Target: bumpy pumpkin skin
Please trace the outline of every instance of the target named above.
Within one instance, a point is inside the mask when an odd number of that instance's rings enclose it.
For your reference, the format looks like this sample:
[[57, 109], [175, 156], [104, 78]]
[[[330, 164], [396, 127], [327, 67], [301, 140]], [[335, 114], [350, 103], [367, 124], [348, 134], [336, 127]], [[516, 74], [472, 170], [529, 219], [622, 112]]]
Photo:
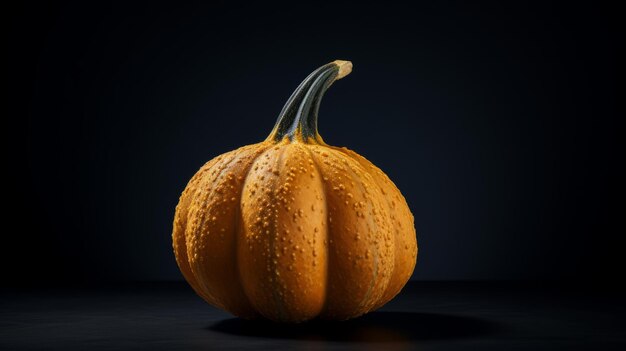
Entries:
[[[390, 300], [401, 290], [412, 274], [417, 256], [417, 245], [413, 217], [403, 196], [394, 184], [381, 170], [353, 151], [326, 145], [315, 131], [307, 136], [306, 127], [296, 128], [282, 137], [278, 125], [266, 141], [246, 146], [219, 156], [208, 162], [194, 175], [181, 196], [174, 219], [173, 244], [177, 262], [185, 278], [196, 292], [210, 304], [244, 318], [263, 317], [280, 322], [300, 322], [315, 318], [343, 320], [356, 317], [380, 307]], [[328, 70], [334, 70], [333, 82], [342, 67], [335, 61]]]

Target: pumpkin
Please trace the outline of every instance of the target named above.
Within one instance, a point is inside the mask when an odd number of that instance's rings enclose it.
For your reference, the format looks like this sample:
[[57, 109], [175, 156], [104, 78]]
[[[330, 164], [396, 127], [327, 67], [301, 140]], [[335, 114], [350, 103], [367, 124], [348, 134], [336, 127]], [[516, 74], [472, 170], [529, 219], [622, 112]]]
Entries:
[[331, 84], [351, 72], [352, 62], [338, 60], [318, 68], [301, 83], [286, 103], [270, 135], [265, 141], [243, 147], [216, 157], [205, 164], [190, 180], [177, 205], [173, 227], [173, 247], [180, 270], [195, 292], [210, 304], [244, 318], [263, 318], [284, 322], [300, 322], [315, 318], [343, 320], [359, 316], [382, 306], [398, 294], [412, 274], [417, 256], [417, 246], [413, 218], [404, 197], [384, 172], [354, 151], [327, 145], [317, 132], [318, 112], [322, 96]]

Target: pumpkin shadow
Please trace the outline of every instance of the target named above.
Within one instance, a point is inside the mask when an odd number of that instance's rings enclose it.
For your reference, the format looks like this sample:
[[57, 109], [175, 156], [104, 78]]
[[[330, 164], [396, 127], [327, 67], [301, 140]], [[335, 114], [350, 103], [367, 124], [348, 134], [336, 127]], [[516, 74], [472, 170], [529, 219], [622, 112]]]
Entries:
[[473, 317], [444, 314], [404, 312], [375, 311], [356, 319], [341, 322], [316, 320], [299, 324], [281, 324], [263, 320], [256, 320], [252, 321], [235, 318], [220, 321], [208, 327], [207, 329], [232, 335], [265, 338], [311, 340], [342, 342], [406, 342], [422, 340], [446, 340], [472, 338], [488, 335], [496, 333], [502, 329], [501, 325], [494, 322]]

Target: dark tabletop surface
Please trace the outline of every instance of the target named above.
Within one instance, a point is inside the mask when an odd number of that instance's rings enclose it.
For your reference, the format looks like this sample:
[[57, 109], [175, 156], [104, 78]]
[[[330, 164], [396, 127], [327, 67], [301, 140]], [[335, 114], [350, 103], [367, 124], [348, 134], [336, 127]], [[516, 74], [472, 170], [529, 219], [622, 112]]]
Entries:
[[606, 289], [581, 289], [572, 283], [566, 286], [533, 282], [410, 282], [398, 297], [379, 310], [349, 322], [314, 322], [292, 326], [241, 320], [206, 304], [184, 283], [152, 283], [73, 288], [26, 288], [0, 290], [0, 350], [238, 350], [242, 349], [305, 350], [368, 350], [444, 350], [465, 349], [508, 350], [586, 350], [626, 349], [626, 305], [622, 292]]

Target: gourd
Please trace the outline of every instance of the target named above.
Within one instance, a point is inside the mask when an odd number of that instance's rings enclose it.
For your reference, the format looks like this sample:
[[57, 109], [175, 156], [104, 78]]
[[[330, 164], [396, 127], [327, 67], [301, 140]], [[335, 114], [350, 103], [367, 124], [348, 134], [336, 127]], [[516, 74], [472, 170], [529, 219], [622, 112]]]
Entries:
[[354, 151], [327, 145], [317, 131], [318, 112], [322, 96], [331, 84], [352, 72], [352, 62], [336, 60], [315, 70], [298, 87], [286, 103], [270, 135], [265, 141], [243, 147], [216, 157], [202, 166], [189, 182], [177, 204], [173, 228], [173, 246], [177, 263], [183, 275], [195, 292], [210, 304], [244, 318], [265, 318], [282, 322], [300, 322], [315, 318], [343, 320], [356, 317], [380, 307], [392, 299], [400, 291], [412, 274], [417, 256], [417, 245], [413, 217], [403, 196], [390, 179], [378, 168]]

